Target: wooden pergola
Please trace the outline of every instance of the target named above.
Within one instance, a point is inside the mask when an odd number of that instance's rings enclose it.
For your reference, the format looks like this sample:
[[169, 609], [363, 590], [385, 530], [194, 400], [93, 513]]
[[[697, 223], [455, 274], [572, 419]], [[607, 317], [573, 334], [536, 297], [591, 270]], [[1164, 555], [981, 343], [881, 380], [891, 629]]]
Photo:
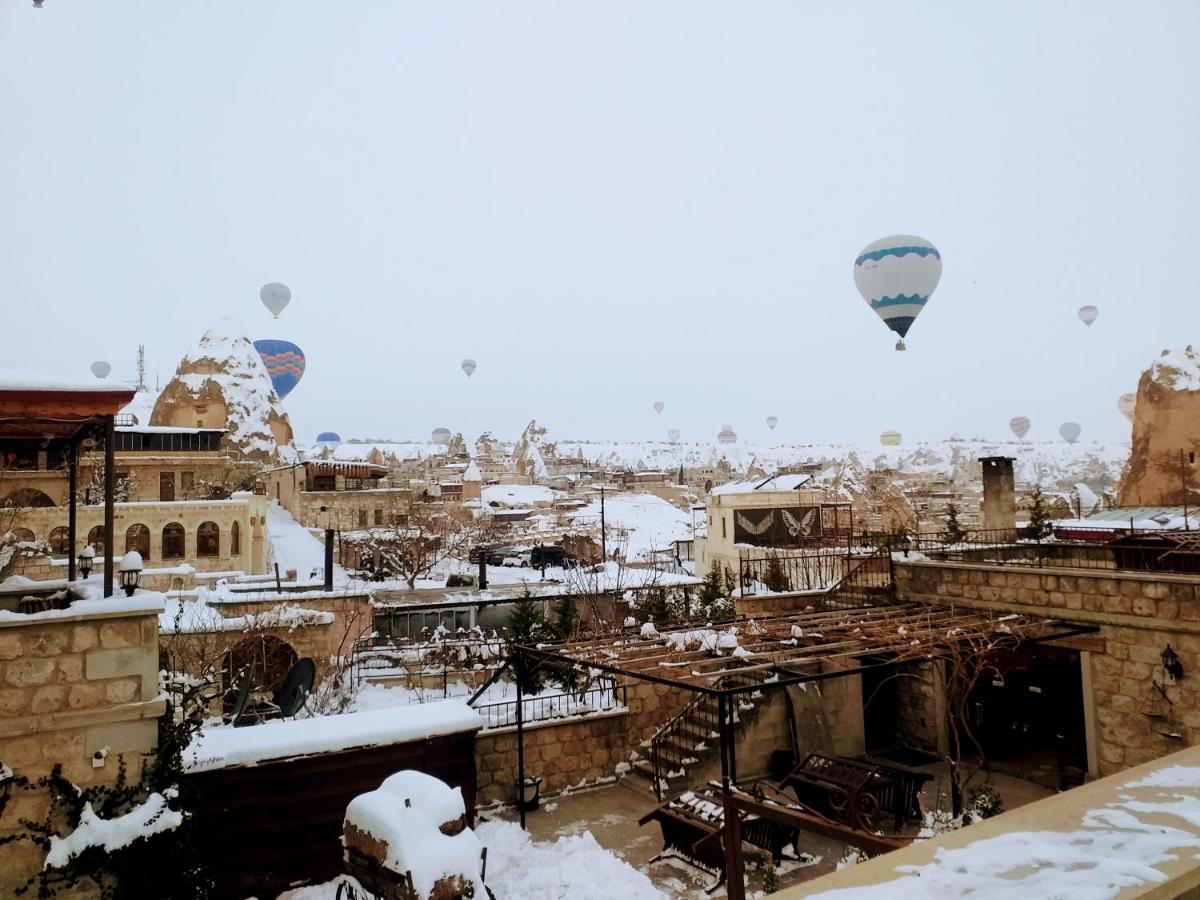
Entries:
[[110, 381], [78, 382], [67, 380], [31, 377], [19, 379], [0, 378], [0, 453], [6, 466], [9, 452], [28, 448], [32, 441], [42, 448], [58, 447], [63, 451], [68, 474], [68, 525], [70, 549], [68, 564], [68, 580], [76, 579], [77, 507], [77, 474], [80, 451], [103, 445], [105, 457], [104, 520], [106, 549], [104, 561], [103, 591], [105, 597], [112, 596], [114, 587], [114, 432], [119, 411], [132, 400], [136, 392], [132, 387]]
[[[521, 673], [525, 666], [577, 667], [668, 686], [717, 699], [722, 793], [730, 831], [725, 842], [728, 896], [733, 900], [744, 898], [742, 852], [737, 823], [739, 809], [746, 810], [746, 797], [737, 788], [737, 762], [730, 720], [740, 695], [783, 689], [788, 686], [856, 675], [873, 669], [893, 668], [950, 654], [960, 643], [1003, 636], [1008, 642], [1041, 643], [1094, 633], [1098, 628], [1052, 618], [1001, 613], [913, 602], [895, 601], [844, 609], [814, 609], [754, 619], [740, 619], [715, 625], [675, 627], [647, 635], [621, 634], [551, 645], [521, 646], [514, 651], [518, 690], [517, 714], [519, 784], [525, 781]], [[802, 825], [804, 817], [779, 811], [779, 817]], [[864, 659], [885, 661], [863, 663]]]

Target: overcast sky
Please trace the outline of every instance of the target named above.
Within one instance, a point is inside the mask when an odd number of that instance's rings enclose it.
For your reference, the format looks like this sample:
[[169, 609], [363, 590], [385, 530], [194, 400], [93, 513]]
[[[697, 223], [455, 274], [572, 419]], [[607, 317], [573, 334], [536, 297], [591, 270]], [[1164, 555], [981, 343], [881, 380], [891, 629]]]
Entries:
[[[143, 0], [0, 0], [0, 292], [3, 368], [86, 376], [92, 359], [111, 359], [115, 375], [132, 379], [138, 342], [164, 383], [189, 345], [220, 315], [235, 315], [253, 338], [288, 338], [307, 351], [308, 373], [285, 403], [301, 440], [328, 428], [347, 436], [425, 437], [434, 426], [514, 435], [535, 415], [561, 437], [661, 438], [674, 426], [688, 439], [711, 439], [726, 421], [746, 440], [767, 440], [766, 415], [780, 416], [775, 440], [872, 440], [886, 427], [912, 438], [1007, 435], [1011, 416], [1029, 415], [1033, 438], [1051, 438], [1064, 419], [1081, 422], [1085, 439], [1128, 439], [1116, 402], [1163, 347], [1200, 341], [1195, 262], [1200, 242], [1200, 2], [1025, 2], [478, 2]], [[865, 243], [901, 231], [934, 241], [945, 259], [942, 281], [902, 352], [853, 287], [852, 262]], [[264, 281], [287, 282], [295, 299], [277, 322], [258, 303]], [[1075, 316], [1085, 302], [1102, 311], [1090, 331]], [[458, 368], [464, 355], [480, 364], [469, 382]]]

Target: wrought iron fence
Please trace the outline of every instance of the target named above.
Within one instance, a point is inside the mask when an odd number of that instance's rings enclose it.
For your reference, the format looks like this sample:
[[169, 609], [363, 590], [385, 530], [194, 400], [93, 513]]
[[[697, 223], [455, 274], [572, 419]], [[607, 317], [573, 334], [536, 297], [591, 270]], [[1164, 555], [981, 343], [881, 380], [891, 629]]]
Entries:
[[1055, 540], [1033, 540], [1022, 537], [1019, 530], [1002, 530], [989, 532], [974, 532], [960, 540], [949, 543], [941, 535], [916, 535], [912, 543], [913, 548], [935, 559], [1009, 566], [1067, 568], [1091, 570], [1124, 570], [1192, 573], [1200, 572], [1200, 548], [1187, 541], [1174, 544], [1167, 540], [1164, 532], [1148, 532], [1142, 535], [1128, 535], [1108, 543]]
[[804, 552], [774, 551], [752, 556], [743, 556], [739, 561], [742, 596], [779, 593], [824, 590], [841, 581], [855, 559], [844, 548]]
[[[522, 716], [524, 724], [580, 716], [591, 713], [615, 710], [625, 708], [625, 687], [610, 679], [579, 691], [525, 696], [522, 702]], [[474, 707], [485, 721], [485, 730], [515, 725], [517, 721], [517, 702], [515, 698], [496, 701], [475, 703]]]

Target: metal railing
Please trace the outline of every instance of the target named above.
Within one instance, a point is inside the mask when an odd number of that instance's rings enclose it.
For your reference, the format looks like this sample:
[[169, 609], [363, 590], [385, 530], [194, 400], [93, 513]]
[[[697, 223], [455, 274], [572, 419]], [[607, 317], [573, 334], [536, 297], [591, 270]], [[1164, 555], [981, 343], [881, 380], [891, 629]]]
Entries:
[[1186, 544], [1177, 547], [1162, 541], [1163, 532], [1148, 532], [1143, 535], [1128, 535], [1108, 543], [1055, 540], [1036, 540], [1023, 537], [1019, 529], [995, 531], [972, 531], [961, 539], [950, 542], [941, 535], [916, 535], [911, 546], [932, 559], [1008, 566], [1066, 568], [1090, 570], [1116, 570], [1200, 573], [1200, 548]]
[[741, 596], [820, 590], [827, 589], [842, 579], [853, 565], [855, 557], [844, 548], [802, 552], [772, 551], [752, 556], [744, 556], [739, 560]]
[[[625, 708], [625, 687], [607, 678], [604, 682], [578, 691], [536, 695], [524, 697], [522, 703], [522, 718], [525, 725], [533, 723], [581, 716], [591, 713], [611, 711]], [[517, 703], [516, 698], [489, 702], [476, 702], [473, 706], [484, 720], [484, 730], [517, 725]]]
[[891, 548], [883, 547], [870, 554], [856, 558], [853, 565], [842, 579], [823, 594], [814, 606], [819, 611], [854, 608], [878, 605], [892, 601], [895, 596], [895, 583]]

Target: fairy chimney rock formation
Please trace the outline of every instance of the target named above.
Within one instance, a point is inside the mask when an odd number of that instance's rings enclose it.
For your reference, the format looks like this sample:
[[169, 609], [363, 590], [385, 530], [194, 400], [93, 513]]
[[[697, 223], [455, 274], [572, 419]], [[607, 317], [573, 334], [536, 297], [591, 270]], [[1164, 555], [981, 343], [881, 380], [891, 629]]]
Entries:
[[173, 377], [160, 394], [149, 421], [157, 426], [220, 428], [228, 430], [222, 446], [232, 455], [262, 463], [289, 462], [296, 458], [291, 425], [281, 406], [264, 363], [241, 325], [229, 318], [223, 318], [207, 331], [183, 358]]
[[1131, 455], [1122, 478], [1119, 499], [1120, 505], [1177, 505], [1185, 502], [1194, 503], [1200, 493], [1197, 462], [1200, 457], [1200, 356], [1190, 345], [1182, 350], [1164, 350], [1160, 356], [1140, 378], [1136, 395]]

